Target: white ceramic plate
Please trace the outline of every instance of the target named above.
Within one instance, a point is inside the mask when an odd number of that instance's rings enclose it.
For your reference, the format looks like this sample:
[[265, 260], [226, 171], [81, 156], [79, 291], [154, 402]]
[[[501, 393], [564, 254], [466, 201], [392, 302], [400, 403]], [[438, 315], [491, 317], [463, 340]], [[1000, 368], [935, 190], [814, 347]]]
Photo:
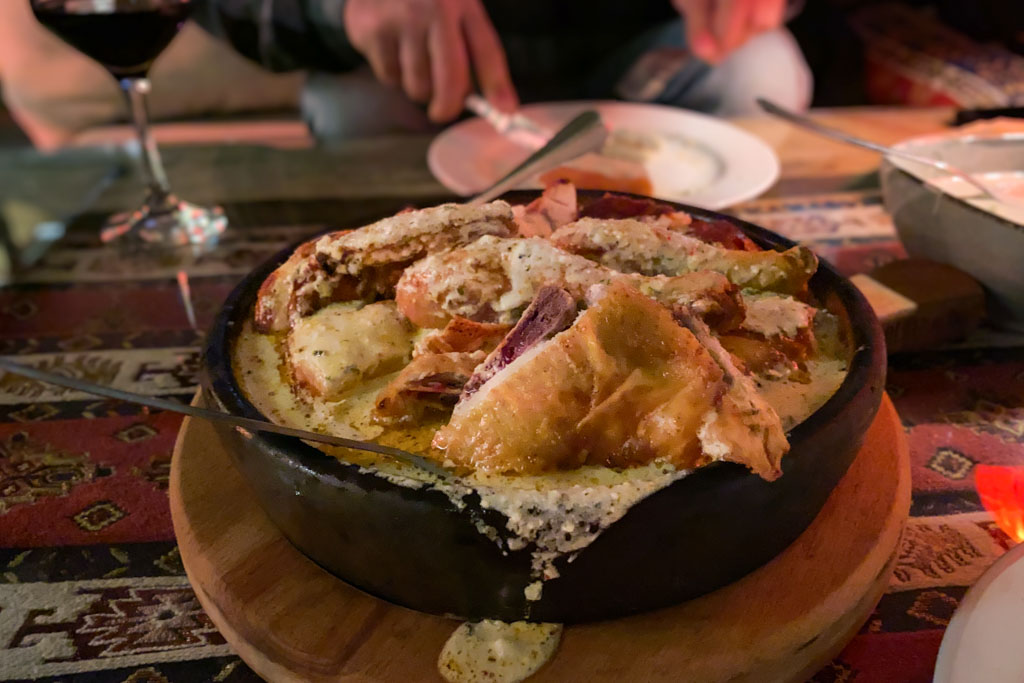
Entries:
[[[644, 163], [655, 197], [682, 202], [714, 210], [757, 197], [774, 183], [779, 173], [779, 162], [773, 150], [758, 138], [720, 119], [681, 109], [659, 105], [615, 102], [570, 102], [527, 105], [521, 111], [548, 129], [556, 130], [584, 109], [595, 108], [610, 129], [656, 136], [660, 141], [659, 150]], [[434, 140], [428, 151], [428, 164], [435, 177], [449, 189], [461, 195], [471, 195], [487, 187], [527, 157], [530, 151], [501, 136], [483, 119], [473, 118], [451, 126]]]
[[1021, 646], [1021, 636], [1024, 632], [1024, 544], [1020, 544], [1001, 557], [968, 591], [947, 627], [938, 654], [933, 683], [1020, 683], [1024, 678], [1024, 650]]

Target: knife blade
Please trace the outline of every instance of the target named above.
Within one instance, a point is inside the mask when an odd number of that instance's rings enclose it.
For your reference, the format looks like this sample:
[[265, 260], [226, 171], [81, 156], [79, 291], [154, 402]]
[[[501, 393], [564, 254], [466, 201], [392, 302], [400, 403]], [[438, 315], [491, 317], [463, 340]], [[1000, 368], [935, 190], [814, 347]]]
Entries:
[[177, 402], [127, 391], [49, 372], [0, 356], [0, 369], [15, 375], [81, 392], [127, 402], [210, 421], [218, 421], [232, 425], [244, 435], [251, 436], [247, 431], [269, 432], [329, 445], [337, 446], [389, 456], [405, 464], [424, 470], [437, 477], [448, 478], [450, 473], [427, 459], [404, 450], [372, 442], [352, 439], [285, 426], [266, 421], [238, 416], [228, 413], [185, 405]]
[[509, 114], [499, 111], [484, 98], [475, 94], [469, 94], [465, 100], [465, 107], [487, 122], [501, 135], [508, 138], [513, 142], [528, 149], [536, 150], [541, 148], [552, 138], [554, 131], [548, 130], [530, 118], [520, 112]]

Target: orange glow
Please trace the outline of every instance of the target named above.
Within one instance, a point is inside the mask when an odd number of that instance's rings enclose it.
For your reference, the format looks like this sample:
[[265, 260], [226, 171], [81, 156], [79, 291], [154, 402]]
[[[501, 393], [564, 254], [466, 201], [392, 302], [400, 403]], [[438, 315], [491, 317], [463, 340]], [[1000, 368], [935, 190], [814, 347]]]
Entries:
[[982, 503], [992, 516], [1001, 529], [1017, 542], [1024, 542], [1024, 466], [999, 466], [977, 465], [975, 469], [975, 484]]

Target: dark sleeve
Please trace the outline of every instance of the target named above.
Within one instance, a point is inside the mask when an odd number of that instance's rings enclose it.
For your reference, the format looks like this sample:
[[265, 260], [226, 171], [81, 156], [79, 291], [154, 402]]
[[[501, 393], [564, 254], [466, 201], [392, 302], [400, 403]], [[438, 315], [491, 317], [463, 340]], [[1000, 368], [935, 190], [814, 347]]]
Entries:
[[273, 71], [308, 69], [328, 71], [347, 71], [363, 63], [363, 59], [349, 43], [342, 22], [344, 0], [202, 0], [194, 10], [193, 18], [210, 33], [231, 43], [241, 54]]

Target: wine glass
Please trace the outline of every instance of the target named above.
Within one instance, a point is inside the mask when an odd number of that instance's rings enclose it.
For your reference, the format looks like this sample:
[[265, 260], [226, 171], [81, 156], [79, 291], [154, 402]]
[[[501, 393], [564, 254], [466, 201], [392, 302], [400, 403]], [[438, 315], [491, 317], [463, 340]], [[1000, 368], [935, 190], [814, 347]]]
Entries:
[[143, 205], [133, 212], [112, 217], [101, 231], [101, 240], [106, 243], [116, 241], [171, 247], [190, 245], [213, 245], [226, 228], [227, 220], [221, 207], [204, 208], [180, 200], [171, 191], [158, 149], [148, 125], [147, 96], [151, 88], [147, 75], [153, 62], [171, 41], [187, 18], [192, 8], [192, 0], [30, 0], [34, 14], [42, 24], [73, 47], [103, 65], [117, 80], [126, 97], [133, 122], [138, 134], [143, 174], [148, 189]]

